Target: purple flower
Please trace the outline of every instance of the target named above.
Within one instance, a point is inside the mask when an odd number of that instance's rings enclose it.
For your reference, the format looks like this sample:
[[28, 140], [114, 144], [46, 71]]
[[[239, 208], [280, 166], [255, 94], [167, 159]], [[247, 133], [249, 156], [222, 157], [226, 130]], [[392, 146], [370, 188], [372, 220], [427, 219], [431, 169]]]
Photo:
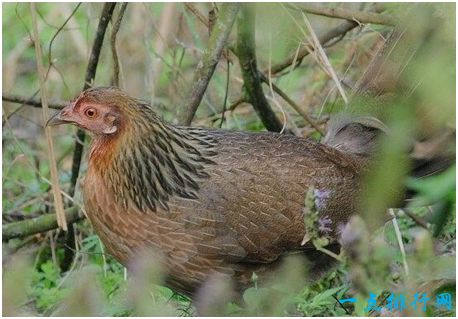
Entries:
[[317, 210], [321, 210], [325, 208], [326, 204], [326, 200], [330, 197], [330, 192], [329, 190], [321, 189], [315, 189], [314, 192], [314, 198], [315, 206]]
[[330, 218], [326, 216], [318, 219], [319, 227], [319, 231], [325, 234], [328, 234], [330, 231], [331, 233], [331, 228], [329, 227], [332, 223], [333, 222], [329, 219]]

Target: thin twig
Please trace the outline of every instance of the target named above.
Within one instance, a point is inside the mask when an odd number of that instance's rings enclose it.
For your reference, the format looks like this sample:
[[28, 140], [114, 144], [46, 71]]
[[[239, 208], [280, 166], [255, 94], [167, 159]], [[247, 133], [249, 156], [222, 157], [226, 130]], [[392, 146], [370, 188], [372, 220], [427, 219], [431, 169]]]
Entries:
[[57, 268], [58, 265], [56, 255], [56, 249], [55, 240], [53, 234], [53, 230], [49, 230], [51, 231], [48, 231], [48, 235], [50, 240], [50, 243], [51, 255], [53, 263]]
[[[53, 195], [57, 221], [59, 226], [65, 231], [67, 231], [67, 224], [64, 211], [64, 207], [59, 183], [57, 166], [54, 149], [54, 146], [52, 142], [52, 133], [50, 127], [45, 127], [45, 133], [47, 142], [49, 159], [51, 178]], [[43, 56], [38, 30], [37, 21], [37, 16], [35, 4], [31, 2], [30, 6], [32, 19], [32, 25], [34, 42], [36, 57], [38, 77], [39, 78], [42, 104], [43, 123], [46, 123], [49, 117], [49, 113], [46, 90], [45, 76], [45, 72], [42, 60]]]
[[[57, 30], [51, 39], [48, 48], [48, 67], [45, 74], [45, 81], [46, 81], [49, 75], [51, 68], [54, 68], [59, 75], [63, 83], [66, 90], [69, 91], [69, 88], [63, 76], [61, 71], [56, 66], [53, 61], [52, 56], [52, 47], [56, 38], [62, 32], [60, 31], [66, 30], [65, 27], [67, 24], [75, 14], [76, 12], [79, 8], [81, 4], [82, 3], [78, 3], [77, 5], [72, 11], [67, 18], [60, 27], [56, 27]], [[45, 20], [38, 10], [37, 11], [37, 12], [45, 23], [45, 24], [49, 26], [49, 25]], [[54, 26], [50, 26], [53, 27], [54, 29]]]
[[400, 249], [402, 257], [404, 269], [407, 276], [409, 275], [409, 268], [407, 262], [405, 250], [403, 242], [401, 233], [397, 221], [396, 216], [393, 209], [391, 207], [389, 210], [389, 214], [391, 215], [394, 228], [397, 239]]
[[[185, 8], [189, 11], [209, 30], [209, 34], [211, 35], [211, 31], [213, 30], [211, 22], [191, 3], [185, 3]], [[227, 51], [223, 51], [222, 56], [227, 60], [232, 63], [231, 57]], [[215, 22], [214, 20], [213, 23]]]
[[214, 72], [235, 21], [240, 4], [236, 3], [223, 3], [219, 11], [218, 21], [216, 23], [209, 40], [208, 45], [197, 67], [193, 80], [193, 85], [187, 98], [182, 107], [184, 111], [181, 116], [179, 122], [185, 125], [190, 125], [205, 92], [209, 82]]
[[160, 76], [162, 72], [162, 68], [166, 59], [164, 59], [168, 43], [167, 39], [168, 39], [173, 27], [175, 26], [175, 18], [174, 20], [175, 6], [176, 4], [172, 2], [167, 2], [164, 6], [160, 17], [159, 24], [156, 28], [156, 38], [153, 45], [153, 53], [155, 56], [152, 60], [152, 65], [150, 69], [151, 77], [151, 101], [154, 102], [157, 91], [157, 85], [159, 81]]
[[418, 225], [425, 229], [429, 230], [431, 229], [426, 221], [424, 220], [420, 217], [414, 214], [413, 212], [406, 208], [405, 208], [401, 210]]
[[76, 256], [74, 261], [72, 264], [71, 268], [67, 271], [66, 272], [65, 276], [61, 279], [56, 288], [59, 289], [73, 273], [73, 271], [77, 265], [78, 257], [82, 255], [80, 255], [79, 256], [78, 251], [76, 251]]
[[57, 30], [56, 32], [51, 39], [48, 48], [48, 69], [46, 73], [46, 77], [48, 76], [50, 69], [53, 65], [52, 56], [52, 48], [54, 41], [56, 38], [64, 28], [66, 25], [74, 15], [79, 8], [81, 4], [81, 3], [82, 2], [78, 3], [74, 9], [68, 17], [64, 22]]
[[[64, 31], [69, 31], [73, 29], [70, 27], [66, 28], [62, 26], [52, 25], [54, 24], [49, 23], [46, 19], [45, 15], [37, 8], [37, 13], [38, 15], [44, 23], [47, 26], [54, 29]], [[77, 4], [82, 4], [80, 3], [79, 3]]]
[[293, 5], [288, 5], [290, 8], [317, 15], [325, 16], [327, 17], [345, 19], [351, 21], [356, 21], [360, 23], [367, 23], [384, 25], [393, 26], [397, 23], [396, 19], [395, 19], [390, 16], [384, 15], [377, 13], [360, 11], [341, 8], [331, 8], [309, 4], [295, 4]]
[[[271, 84], [274, 91], [281, 97], [308, 123], [318, 132], [323, 136], [325, 135], [324, 131], [318, 126], [300, 106], [296, 103], [284, 92], [275, 84], [272, 82]], [[269, 81], [263, 74], [260, 74], [261, 80], [265, 83], [269, 85]]]
[[[284, 61], [273, 66], [271, 71], [273, 75], [276, 74], [293, 65], [293, 68], [297, 67], [305, 56], [309, 55], [310, 51], [314, 49], [310, 44], [306, 44], [296, 52]], [[318, 36], [319, 43], [323, 45], [337, 37], [343, 36], [344, 35], [359, 25], [356, 21], [346, 21], [320, 36]], [[264, 70], [262, 74], [267, 74], [268, 70]]]
[[256, 61], [254, 28], [255, 24], [255, 11], [254, 4], [243, 4], [240, 15], [237, 20], [237, 44], [236, 53], [239, 59], [241, 69], [244, 83], [244, 88], [246, 92], [248, 99], [252, 105], [265, 127], [270, 131], [280, 132], [283, 126], [271, 108], [263, 92], [259, 74]]
[[186, 9], [188, 10], [196, 16], [201, 22], [202, 23], [209, 29], [209, 22], [208, 22], [206, 17], [191, 3], [184, 3]]
[[312, 38], [314, 48], [320, 58], [325, 69], [329, 74], [334, 81], [346, 105], [348, 104], [348, 99], [346, 94], [334, 69], [331, 64], [317, 36], [305, 14], [303, 14], [303, 18], [306, 25]]
[[239, 98], [233, 102], [231, 104], [228, 108], [228, 110], [232, 111], [236, 110], [234, 109], [241, 104], [248, 102], [246, 101], [248, 100], [244, 97], [241, 97]]
[[120, 71], [119, 62], [116, 45], [116, 41], [118, 32], [120, 28], [123, 17], [128, 3], [124, 2], [121, 7], [117, 18], [115, 23], [114, 23], [111, 35], [111, 49], [113, 61], [113, 72], [112, 85], [119, 87], [119, 73]]
[[[2, 100], [7, 102], [25, 105], [41, 108], [42, 107], [42, 103], [40, 99], [36, 98], [30, 98], [18, 95], [12, 94], [2, 93]], [[54, 100], [52, 101], [48, 101], [48, 108], [53, 109], [60, 110], [67, 106], [70, 102], [71, 101], [66, 101]], [[153, 105], [159, 107], [163, 106], [163, 104], [159, 102], [155, 103], [153, 103]]]
[[229, 93], [230, 77], [230, 63], [228, 59], [227, 61], [226, 86], [224, 99], [223, 102], [223, 109], [221, 113], [220, 129], [222, 126], [225, 120], [225, 113], [227, 109], [227, 101]]
[[[3, 93], [2, 96], [2, 100], [8, 102], [22, 104], [36, 107], [40, 108], [42, 107], [42, 103], [40, 99], [28, 98], [22, 96], [10, 94]], [[52, 102], [48, 101], [48, 107], [50, 108], [59, 110], [64, 108], [64, 107], [68, 105], [68, 102], [60, 101], [56, 101]]]
[[341, 86], [340, 81], [328, 59], [326, 54], [319, 40], [308, 19], [304, 13], [302, 13], [303, 18], [306, 26], [310, 35], [310, 37], [308, 34], [290, 13], [286, 11], [291, 17], [297, 26], [302, 32], [305, 38], [311, 47], [307, 46], [304, 47], [309, 51], [310, 54], [315, 51], [317, 53], [313, 55], [317, 61], [319, 66], [332, 78], [336, 85], [346, 105], [348, 104], [348, 99], [345, 92]]
[[[68, 29], [69, 29], [68, 33], [71, 38], [71, 41], [74, 48], [79, 54], [82, 59], [87, 59], [87, 53], [89, 52], [88, 45], [86, 42], [85, 37], [82, 30], [83, 29], [75, 17], [72, 18], [74, 19], [70, 19], [68, 23]], [[69, 11], [71, 3], [66, 6], [60, 6], [61, 14], [69, 15], [70, 13]]]

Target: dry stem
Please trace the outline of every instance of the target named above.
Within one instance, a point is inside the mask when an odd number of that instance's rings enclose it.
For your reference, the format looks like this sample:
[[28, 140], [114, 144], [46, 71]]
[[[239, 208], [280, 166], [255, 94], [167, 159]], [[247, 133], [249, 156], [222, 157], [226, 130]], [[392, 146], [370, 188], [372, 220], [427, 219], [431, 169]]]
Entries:
[[[57, 224], [65, 231], [67, 231], [67, 226], [63, 203], [58, 176], [57, 166], [54, 149], [52, 141], [52, 133], [50, 127], [45, 127], [45, 131], [47, 143], [51, 175], [52, 189], [57, 220]], [[37, 63], [37, 68], [41, 91], [43, 122], [45, 124], [49, 117], [49, 111], [46, 92], [45, 73], [43, 63], [42, 61], [43, 57], [38, 30], [35, 4], [31, 2], [30, 6], [32, 18], [32, 23], [33, 33]]]

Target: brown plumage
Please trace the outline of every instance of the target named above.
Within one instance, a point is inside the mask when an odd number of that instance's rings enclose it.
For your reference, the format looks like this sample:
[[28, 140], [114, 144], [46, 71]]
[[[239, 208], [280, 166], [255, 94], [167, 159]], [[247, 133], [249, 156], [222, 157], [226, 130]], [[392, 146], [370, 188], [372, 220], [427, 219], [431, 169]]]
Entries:
[[359, 184], [359, 178], [365, 162], [361, 157], [342, 152], [331, 147], [290, 135], [270, 133], [252, 133], [177, 126], [164, 123], [146, 103], [132, 98], [116, 88], [93, 88], [82, 93], [77, 100], [50, 120], [50, 124], [73, 123], [91, 132], [93, 137], [83, 191], [86, 212], [93, 226], [105, 245], [108, 252], [126, 266], [135, 252], [143, 248], [151, 248], [164, 254], [167, 272], [167, 283], [171, 288], [190, 295], [214, 272], [232, 275], [240, 289], [247, 286], [254, 271], [261, 277], [289, 253], [303, 251], [306, 256], [316, 254], [310, 243], [300, 246], [305, 234], [304, 217], [304, 201], [308, 190], [314, 187], [315, 203], [321, 217], [332, 222], [328, 226], [332, 234], [354, 213]]

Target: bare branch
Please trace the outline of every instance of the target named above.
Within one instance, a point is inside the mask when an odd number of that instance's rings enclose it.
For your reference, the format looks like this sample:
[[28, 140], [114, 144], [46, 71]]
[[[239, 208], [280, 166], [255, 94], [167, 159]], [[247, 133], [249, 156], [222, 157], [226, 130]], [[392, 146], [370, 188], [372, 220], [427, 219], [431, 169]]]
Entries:
[[121, 8], [115, 23], [114, 22], [113, 29], [111, 35], [111, 49], [113, 61], [113, 73], [112, 84], [117, 87], [119, 87], [119, 62], [116, 45], [116, 41], [118, 32], [120, 28], [123, 17], [128, 3], [126, 2], [122, 4]]
[[393, 17], [377, 13], [360, 11], [341, 8], [331, 8], [309, 4], [295, 4], [293, 5], [289, 5], [289, 7], [294, 9], [298, 9], [304, 12], [334, 18], [346, 19], [346, 20], [359, 22], [360, 23], [367, 23], [385, 25], [394, 26], [398, 22]]
[[[347, 32], [358, 26], [358, 22], [346, 21], [317, 39], [323, 44], [338, 37], [342, 39]], [[300, 114], [304, 119], [307, 122], [322, 135], [324, 133], [320, 127], [293, 101], [277, 86], [273, 83], [273, 90], [278, 94]], [[271, 73], [280, 72], [292, 64], [296, 64], [296, 60], [300, 61], [313, 50], [313, 46], [301, 48], [298, 53], [294, 55], [283, 63], [275, 65], [271, 71]], [[192, 4], [186, 3], [185, 5], [187, 9], [193, 13], [207, 28], [209, 24], [207, 20]], [[241, 96], [227, 108], [232, 111], [236, 108], [236, 107], [242, 103], [248, 102], [245, 97]], [[263, 72], [259, 71], [260, 80], [268, 84], [269, 82], [265, 74], [269, 73], [269, 69]], [[232, 48], [229, 49], [236, 54]], [[334, 44], [338, 41], [331, 43]]]
[[244, 88], [250, 102], [266, 128], [270, 131], [280, 132], [283, 126], [271, 108], [264, 94], [261, 83], [256, 61], [254, 28], [255, 20], [255, 9], [253, 4], [244, 4], [241, 9], [241, 13], [237, 21], [237, 46], [236, 53], [239, 59], [244, 83]]
[[192, 13], [209, 29], [209, 22], [208, 22], [206, 17], [191, 3], [184, 3], [186, 9]]
[[[14, 238], [21, 238], [55, 229], [58, 227], [56, 214], [50, 213], [38, 217], [17, 222], [10, 223], [2, 225], [2, 236], [3, 242]], [[73, 207], [65, 210], [66, 221], [70, 224], [77, 221], [81, 220], [85, 217], [78, 215], [78, 207]]]
[[[5, 101], [13, 103], [22, 104], [40, 108], [42, 107], [42, 103], [40, 99], [32, 99], [17, 95], [3, 93], [2, 96], [2, 100]], [[50, 108], [59, 110], [65, 107], [69, 103], [62, 101], [56, 101], [52, 102], [48, 102], [48, 107]]]
[[241, 104], [246, 103], [247, 101], [245, 97], [241, 97], [236, 100], [237, 101], [232, 102], [232, 103], [228, 108], [228, 110], [232, 111], [236, 110], [234, 109]]
[[184, 110], [181, 114], [179, 121], [181, 124], [190, 125], [204, 94], [218, 62], [220, 58], [230, 33], [239, 9], [240, 4], [236, 3], [223, 3], [220, 8], [218, 20], [213, 30], [209, 39], [208, 46], [204, 52], [203, 56], [196, 69], [193, 81], [193, 86], [190, 91], [188, 99], [183, 104], [182, 110]]

